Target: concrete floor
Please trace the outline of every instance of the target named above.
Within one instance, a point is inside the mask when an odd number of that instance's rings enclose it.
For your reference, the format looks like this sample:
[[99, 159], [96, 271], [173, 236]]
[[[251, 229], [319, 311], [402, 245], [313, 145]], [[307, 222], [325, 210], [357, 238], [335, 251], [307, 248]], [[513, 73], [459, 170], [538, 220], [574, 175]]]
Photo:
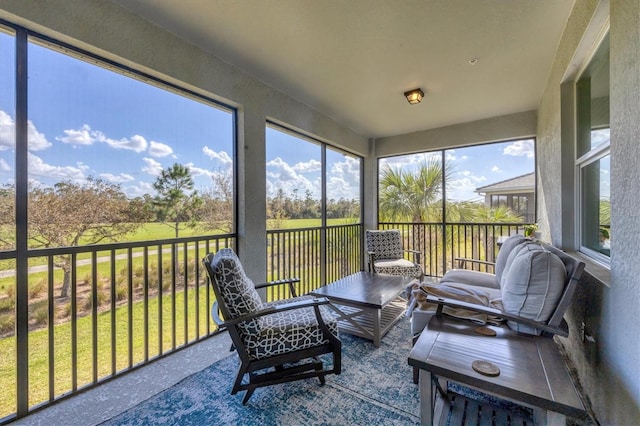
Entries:
[[79, 394], [56, 403], [51, 406], [12, 423], [18, 425], [51, 425], [80, 426], [97, 425], [119, 414], [179, 382], [188, 376], [201, 370], [230, 354], [229, 350], [231, 343], [229, 335], [225, 332], [154, 362], [146, 366]]

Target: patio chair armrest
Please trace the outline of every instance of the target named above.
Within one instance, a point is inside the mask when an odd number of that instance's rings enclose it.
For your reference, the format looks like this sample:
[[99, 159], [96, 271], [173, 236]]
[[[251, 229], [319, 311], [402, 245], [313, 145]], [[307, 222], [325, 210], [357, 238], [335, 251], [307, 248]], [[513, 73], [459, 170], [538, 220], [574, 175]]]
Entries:
[[409, 249], [404, 249], [404, 252], [411, 253], [414, 255], [414, 263], [421, 265], [422, 263], [422, 251]]
[[487, 265], [496, 267], [495, 266], [495, 262], [481, 260], [477, 259], [469, 258], [461, 258], [457, 257], [453, 260], [458, 262], [459, 268], [464, 269], [465, 269], [466, 263], [470, 263]]
[[256, 284], [255, 287], [257, 289], [261, 288], [265, 288], [278, 285], [287, 284], [291, 293], [291, 297], [297, 297], [297, 292], [296, 292], [294, 284], [300, 282], [300, 279], [296, 277], [292, 278], [289, 278], [271, 281], [264, 283]]
[[[306, 299], [268, 307], [249, 314], [243, 315], [232, 319], [226, 320], [217, 325], [220, 327], [226, 327], [249, 321], [263, 316], [286, 311], [318, 306], [328, 304], [330, 303], [328, 299], [324, 297], [320, 297], [320, 298]], [[214, 307], [217, 303], [217, 300], [214, 304]]]
[[538, 329], [551, 334], [556, 334], [563, 337], [568, 337], [568, 330], [565, 322], [558, 326], [551, 326], [545, 323], [514, 315], [497, 309], [447, 298], [443, 298], [429, 295], [426, 299], [427, 302], [439, 305], [435, 314], [441, 314], [444, 306], [469, 310], [502, 318], [506, 320], [512, 321]]

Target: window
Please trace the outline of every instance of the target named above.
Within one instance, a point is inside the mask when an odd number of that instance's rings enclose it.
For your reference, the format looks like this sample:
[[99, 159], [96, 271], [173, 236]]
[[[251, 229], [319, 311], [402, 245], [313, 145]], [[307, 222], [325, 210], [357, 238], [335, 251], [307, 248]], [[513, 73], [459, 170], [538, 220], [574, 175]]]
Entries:
[[360, 227], [361, 223], [362, 159], [331, 147], [321, 142], [274, 124], [268, 124], [266, 130], [266, 155], [267, 233], [268, 279], [272, 280], [295, 276], [301, 278], [300, 294], [311, 291], [310, 285], [320, 286], [361, 269]]
[[[52, 402], [55, 398], [124, 371], [212, 332], [207, 325], [209, 298], [206, 283], [197, 281], [191, 265], [197, 262], [193, 243], [163, 257], [165, 244], [149, 249], [138, 241], [163, 240], [179, 236], [233, 233], [234, 110], [194, 93], [123, 68], [105, 60], [22, 29], [15, 34], [0, 27], [0, 253], [0, 384], [0, 419], [30, 407]], [[193, 188], [185, 187], [178, 200], [195, 200], [188, 211], [177, 203], [160, 205], [164, 194], [154, 186], [162, 171], [176, 165], [193, 180]], [[100, 248], [101, 243], [126, 243], [125, 250]], [[26, 220], [14, 220], [25, 206], [29, 206]], [[173, 302], [173, 309], [161, 309], [164, 298]], [[32, 254], [45, 248], [45, 255]], [[178, 296], [185, 302], [176, 306]], [[160, 309], [147, 309], [155, 303]], [[203, 216], [217, 212], [215, 218]], [[185, 327], [176, 327], [180, 319]]]
[[576, 164], [578, 187], [578, 199], [579, 219], [576, 230], [579, 240], [580, 251], [608, 266], [610, 258], [610, 146], [609, 88], [609, 37], [607, 33], [576, 83], [577, 141], [577, 157]]
[[[321, 226], [322, 213], [324, 208], [327, 225], [337, 225], [360, 223], [360, 197], [362, 160], [358, 157], [331, 148], [326, 145], [283, 128], [270, 125], [266, 127], [267, 183], [267, 229], [298, 228]], [[325, 202], [323, 202], [323, 180], [325, 187]], [[323, 151], [325, 160], [323, 166]]]
[[492, 208], [503, 207], [508, 207], [507, 199], [507, 195], [492, 195], [491, 198], [491, 206]]
[[500, 236], [523, 231], [524, 223], [535, 223], [535, 139], [524, 139], [423, 153], [381, 158], [378, 165], [378, 219], [380, 228], [400, 228], [405, 236], [405, 247], [426, 253], [424, 269], [427, 275], [441, 276], [447, 268], [456, 267], [454, 257], [481, 258], [492, 261], [497, 251], [497, 241]]
[[[233, 233], [233, 112], [204, 99], [161, 83], [147, 84], [131, 73], [125, 74], [116, 68], [74, 52], [73, 56], [63, 54], [58, 46], [32, 38], [29, 47], [29, 181], [31, 185], [29, 226], [31, 234], [39, 236], [30, 240], [32, 248], [68, 246], [81, 239], [84, 244], [111, 241], [102, 234], [83, 231], [88, 227], [82, 224], [66, 233], [50, 232], [50, 217], [39, 218], [34, 212], [47, 210], [52, 215], [51, 206], [63, 199], [64, 209], [58, 209], [54, 222], [70, 222], [66, 216], [75, 216], [78, 211], [88, 220], [101, 221], [90, 214], [118, 206], [111, 201], [128, 202], [131, 208], [117, 210], [131, 215], [131, 219], [111, 214], [114, 239], [120, 241], [142, 234], [149, 235], [151, 239], [189, 236], [198, 233]], [[140, 216], [141, 212], [152, 211], [153, 197], [161, 195], [154, 186], [162, 172], [177, 165], [183, 166], [193, 182], [193, 189], [183, 192], [197, 195], [204, 206], [200, 211], [183, 208], [179, 219]], [[85, 189], [92, 189], [101, 209], [93, 209], [84, 193]], [[131, 223], [137, 221], [142, 224], [131, 233], [121, 226], [115, 227], [116, 222]], [[114, 189], [118, 195], [118, 200], [103, 195], [112, 194]], [[208, 228], [199, 229], [200, 224], [212, 225]], [[155, 226], [154, 222], [166, 224], [171, 226]]]

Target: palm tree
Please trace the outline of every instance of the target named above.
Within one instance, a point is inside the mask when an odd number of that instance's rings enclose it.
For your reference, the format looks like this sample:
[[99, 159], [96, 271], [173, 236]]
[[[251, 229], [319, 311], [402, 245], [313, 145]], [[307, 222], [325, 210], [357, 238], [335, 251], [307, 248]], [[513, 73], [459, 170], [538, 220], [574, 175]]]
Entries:
[[[443, 182], [451, 175], [451, 170], [448, 166], [443, 169], [441, 158], [437, 157], [429, 157], [422, 160], [415, 171], [407, 171], [400, 168], [395, 169], [386, 164], [382, 167], [380, 181], [379, 212], [382, 221], [409, 221], [414, 224], [413, 249], [423, 252], [423, 261], [427, 259], [426, 252], [427, 226], [430, 233], [429, 241], [438, 241], [438, 230], [429, 226], [426, 222], [442, 222], [442, 208], [441, 203], [443, 192]], [[428, 274], [432, 271], [426, 271], [426, 264], [422, 264], [423, 268]]]
[[385, 163], [381, 171], [379, 205], [380, 215], [383, 220], [395, 221], [408, 220], [415, 223], [424, 222], [428, 220], [441, 220], [441, 207], [439, 202], [442, 198], [443, 173], [447, 179], [451, 172], [449, 167], [443, 169], [441, 160], [437, 157], [429, 157], [420, 162], [418, 168], [415, 172], [403, 170], [399, 168], [395, 169]]

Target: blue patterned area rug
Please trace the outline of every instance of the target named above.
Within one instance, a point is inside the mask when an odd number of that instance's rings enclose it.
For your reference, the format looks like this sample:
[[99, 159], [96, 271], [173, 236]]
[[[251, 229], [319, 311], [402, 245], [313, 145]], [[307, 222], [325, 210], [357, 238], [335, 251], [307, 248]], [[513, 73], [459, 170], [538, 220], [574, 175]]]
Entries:
[[410, 326], [407, 319], [402, 318], [383, 339], [380, 347], [376, 349], [370, 341], [341, 332], [342, 348], [342, 375], [327, 375], [326, 385], [321, 386], [317, 378], [257, 389], [245, 407], [241, 403], [244, 392], [234, 395], [229, 394], [239, 362], [235, 354], [217, 362], [153, 397], [103, 424], [108, 425], [150, 425], [155, 424], [206, 425], [419, 425], [419, 394], [417, 385], [412, 383], [412, 368], [406, 363], [411, 346]]

